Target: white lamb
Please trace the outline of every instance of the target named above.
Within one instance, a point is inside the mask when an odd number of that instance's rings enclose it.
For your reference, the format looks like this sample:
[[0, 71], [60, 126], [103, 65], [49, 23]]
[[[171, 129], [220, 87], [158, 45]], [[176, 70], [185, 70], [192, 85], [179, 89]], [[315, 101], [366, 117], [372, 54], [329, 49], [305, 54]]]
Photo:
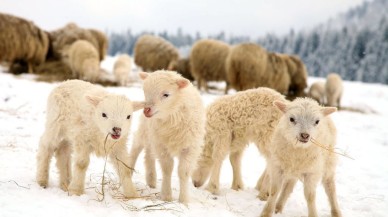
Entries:
[[317, 101], [319, 104], [324, 105], [325, 101], [325, 82], [319, 81], [317, 81], [312, 84], [309, 90], [309, 97]]
[[[102, 87], [78, 80], [69, 80], [61, 84], [52, 91], [48, 98], [46, 127], [45, 131], [41, 137], [37, 157], [37, 172], [36, 177], [38, 184], [47, 188], [49, 175], [49, 167], [51, 159], [55, 152], [60, 178], [60, 188], [72, 195], [80, 195], [84, 193], [84, 183], [86, 170], [90, 160], [89, 155], [93, 153], [100, 157], [109, 155], [110, 159], [115, 167], [119, 176], [124, 191], [124, 195], [128, 197], [135, 197], [137, 193], [131, 179], [132, 170], [128, 167], [129, 163], [129, 153], [128, 155], [126, 144], [131, 124], [131, 116], [133, 112], [144, 107], [144, 103], [138, 102], [132, 102], [124, 96], [117, 95], [106, 92]], [[73, 166], [73, 174], [71, 168], [72, 161], [74, 161]]]
[[[336, 142], [336, 129], [334, 124], [328, 115], [336, 111], [335, 107], [320, 107], [317, 102], [309, 98], [298, 98], [292, 102], [286, 103], [277, 100], [274, 104], [278, 109], [284, 113], [277, 126], [273, 135], [272, 143], [269, 147], [270, 153], [270, 157], [267, 161], [268, 165], [268, 173], [270, 177], [270, 195], [261, 215], [263, 217], [267, 217], [272, 216], [273, 212], [277, 213], [282, 212], [285, 203], [292, 191], [298, 179], [302, 181], [304, 185], [304, 193], [308, 207], [308, 217], [318, 217], [315, 203], [316, 187], [321, 179], [331, 206], [331, 215], [335, 217], [341, 216], [336, 196], [335, 175], [335, 170], [337, 158], [336, 154], [329, 150], [334, 150]], [[281, 193], [279, 198], [277, 198], [282, 187]]]
[[328, 106], [335, 106], [338, 108], [340, 108], [340, 103], [343, 90], [343, 83], [341, 78], [338, 74], [334, 73], [330, 73], [327, 77], [326, 81], [325, 90], [326, 97]]
[[[273, 102], [276, 100], [285, 101], [284, 96], [272, 89], [262, 87], [239, 92], [233, 95], [228, 95], [220, 97], [207, 107], [207, 111], [205, 145], [197, 168], [192, 177], [194, 186], [198, 187], [203, 185], [211, 172], [211, 176], [206, 189], [214, 194], [218, 194], [219, 190], [219, 179], [222, 163], [226, 156], [230, 153], [230, 159], [233, 169], [233, 178], [232, 189], [238, 190], [243, 188], [243, 182], [241, 178], [241, 159], [244, 150], [250, 142], [255, 143], [259, 150], [266, 158], [269, 156], [268, 145], [275, 127], [282, 114], [282, 113], [273, 107]], [[260, 192], [260, 199], [265, 200], [267, 196], [268, 190], [266, 186], [267, 180], [266, 171], [264, 171], [258, 182], [256, 187]]]
[[167, 201], [172, 201], [171, 179], [172, 171], [174, 167], [174, 157], [179, 158], [178, 173], [180, 181], [180, 187], [179, 202], [186, 204], [189, 202], [188, 187], [189, 179], [202, 149], [203, 140], [205, 133], [205, 111], [200, 94], [196, 88], [186, 79], [174, 71], [165, 71], [161, 70], [150, 73], [141, 72], [139, 75], [144, 81], [143, 87], [146, 101], [144, 112], [145, 117], [141, 116], [140, 125], [134, 139], [134, 143], [131, 152], [131, 158], [133, 161], [129, 166], [134, 167], [137, 157], [144, 147], [145, 150], [146, 182], [153, 189], [156, 185], [155, 157], [158, 158], [162, 169], [163, 177], [161, 192], [161, 199]]
[[116, 81], [118, 82], [120, 86], [124, 86], [128, 83], [129, 79], [129, 75], [131, 71], [131, 59], [129, 55], [127, 54], [123, 54], [119, 56], [115, 62], [113, 71]]

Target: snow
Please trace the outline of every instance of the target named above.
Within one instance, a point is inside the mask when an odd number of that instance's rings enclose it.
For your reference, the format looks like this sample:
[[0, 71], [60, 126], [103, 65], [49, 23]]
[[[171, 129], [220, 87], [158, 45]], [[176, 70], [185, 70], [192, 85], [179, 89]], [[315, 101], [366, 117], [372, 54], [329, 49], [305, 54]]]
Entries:
[[[58, 187], [58, 177], [55, 160], [51, 163], [49, 187], [45, 190], [35, 182], [36, 154], [40, 137], [44, 129], [46, 101], [48, 94], [57, 84], [34, 81], [30, 75], [16, 76], [5, 73], [0, 69], [0, 217], [45, 216], [192, 216], [259, 216], [265, 203], [256, 198], [257, 192], [254, 187], [266, 163], [254, 145], [250, 145], [245, 152], [242, 164], [242, 172], [246, 190], [240, 191], [231, 190], [232, 170], [227, 158], [222, 169], [220, 181], [221, 194], [217, 196], [211, 195], [202, 187], [198, 189], [191, 186], [191, 202], [187, 207], [178, 203], [179, 181], [175, 168], [172, 179], [174, 202], [165, 203], [159, 199], [161, 180], [161, 172], [158, 167], [158, 181], [156, 190], [148, 188], [145, 183], [143, 160], [140, 155], [133, 179], [142, 197], [138, 199], [126, 200], [119, 198], [114, 185], [117, 181], [117, 176], [108, 162], [106, 175], [112, 183], [105, 185], [105, 198], [101, 203], [97, 199], [102, 197], [96, 192], [101, 189], [101, 178], [104, 165], [104, 159], [92, 156], [85, 183], [86, 193], [81, 196], [69, 196]], [[345, 90], [342, 103], [347, 109], [352, 108], [353, 111], [340, 111], [332, 115], [338, 129], [338, 147], [356, 160], [353, 160], [340, 156], [336, 176], [338, 201], [344, 216], [360, 217], [367, 216], [386, 216], [388, 212], [388, 165], [386, 161], [388, 154], [388, 97], [388, 86], [375, 84], [367, 84], [355, 82], [345, 82]], [[298, 183], [287, 203], [283, 212], [274, 216], [307, 216], [307, 209], [302, 184]], [[108, 87], [109, 91], [126, 95], [133, 100], [142, 100], [144, 96], [139, 82], [127, 87]], [[330, 216], [330, 207], [321, 185], [317, 189], [317, 207], [320, 216]], [[213, 91], [209, 94], [202, 93], [204, 103], [208, 104], [221, 95], [222, 91]], [[110, 71], [115, 57], [109, 57], [102, 64], [103, 68]], [[138, 119], [142, 112], [137, 112], [134, 117], [131, 133], [137, 129]], [[309, 83], [318, 80], [320, 78], [309, 78]], [[129, 147], [133, 141], [128, 141]]]

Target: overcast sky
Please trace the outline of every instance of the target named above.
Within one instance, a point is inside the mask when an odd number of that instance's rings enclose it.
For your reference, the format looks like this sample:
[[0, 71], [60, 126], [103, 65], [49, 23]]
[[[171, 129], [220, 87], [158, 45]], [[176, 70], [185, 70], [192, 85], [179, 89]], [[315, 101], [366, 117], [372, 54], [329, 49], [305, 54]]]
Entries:
[[184, 32], [192, 33], [199, 32], [204, 36], [218, 33], [223, 30], [228, 35], [246, 35], [254, 37], [269, 33], [284, 34], [292, 28], [298, 30], [312, 27], [325, 21], [350, 8], [361, 4], [365, 0], [194, 0], [65, 0], [61, 1], [49, 0], [0, 0], [0, 12], [9, 13], [29, 19], [33, 21], [43, 29], [52, 30], [60, 27], [71, 21], [76, 23], [82, 27], [90, 27], [112, 31], [122, 31], [129, 28], [135, 33], [145, 30], [159, 32], [164, 30], [175, 32], [180, 26]]

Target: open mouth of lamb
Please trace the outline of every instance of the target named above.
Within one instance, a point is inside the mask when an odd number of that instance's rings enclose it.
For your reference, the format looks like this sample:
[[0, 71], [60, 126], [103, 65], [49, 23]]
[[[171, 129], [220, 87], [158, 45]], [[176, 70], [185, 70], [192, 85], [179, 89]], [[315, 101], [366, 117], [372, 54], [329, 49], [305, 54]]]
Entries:
[[305, 143], [309, 142], [309, 138], [306, 139], [302, 138], [298, 138], [299, 143], [300, 142]]
[[111, 133], [110, 136], [111, 134], [111, 138], [116, 140], [120, 138], [121, 135], [116, 133]]

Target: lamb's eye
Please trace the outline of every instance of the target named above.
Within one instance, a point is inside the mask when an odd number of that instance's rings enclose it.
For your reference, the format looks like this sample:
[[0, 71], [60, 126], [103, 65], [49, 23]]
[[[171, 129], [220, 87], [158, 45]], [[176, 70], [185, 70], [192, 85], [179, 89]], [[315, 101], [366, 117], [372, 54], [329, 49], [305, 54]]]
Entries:
[[131, 115], [129, 115], [128, 114], [127, 119], [130, 119]]
[[294, 123], [295, 121], [295, 119], [291, 117], [290, 120], [290, 122]]
[[168, 98], [170, 95], [171, 94], [165, 93], [163, 95], [164, 98]]
[[316, 119], [315, 124], [318, 125], [320, 121], [318, 119], [317, 121]]
[[106, 113], [102, 113], [102, 117], [107, 118], [107, 117]]

